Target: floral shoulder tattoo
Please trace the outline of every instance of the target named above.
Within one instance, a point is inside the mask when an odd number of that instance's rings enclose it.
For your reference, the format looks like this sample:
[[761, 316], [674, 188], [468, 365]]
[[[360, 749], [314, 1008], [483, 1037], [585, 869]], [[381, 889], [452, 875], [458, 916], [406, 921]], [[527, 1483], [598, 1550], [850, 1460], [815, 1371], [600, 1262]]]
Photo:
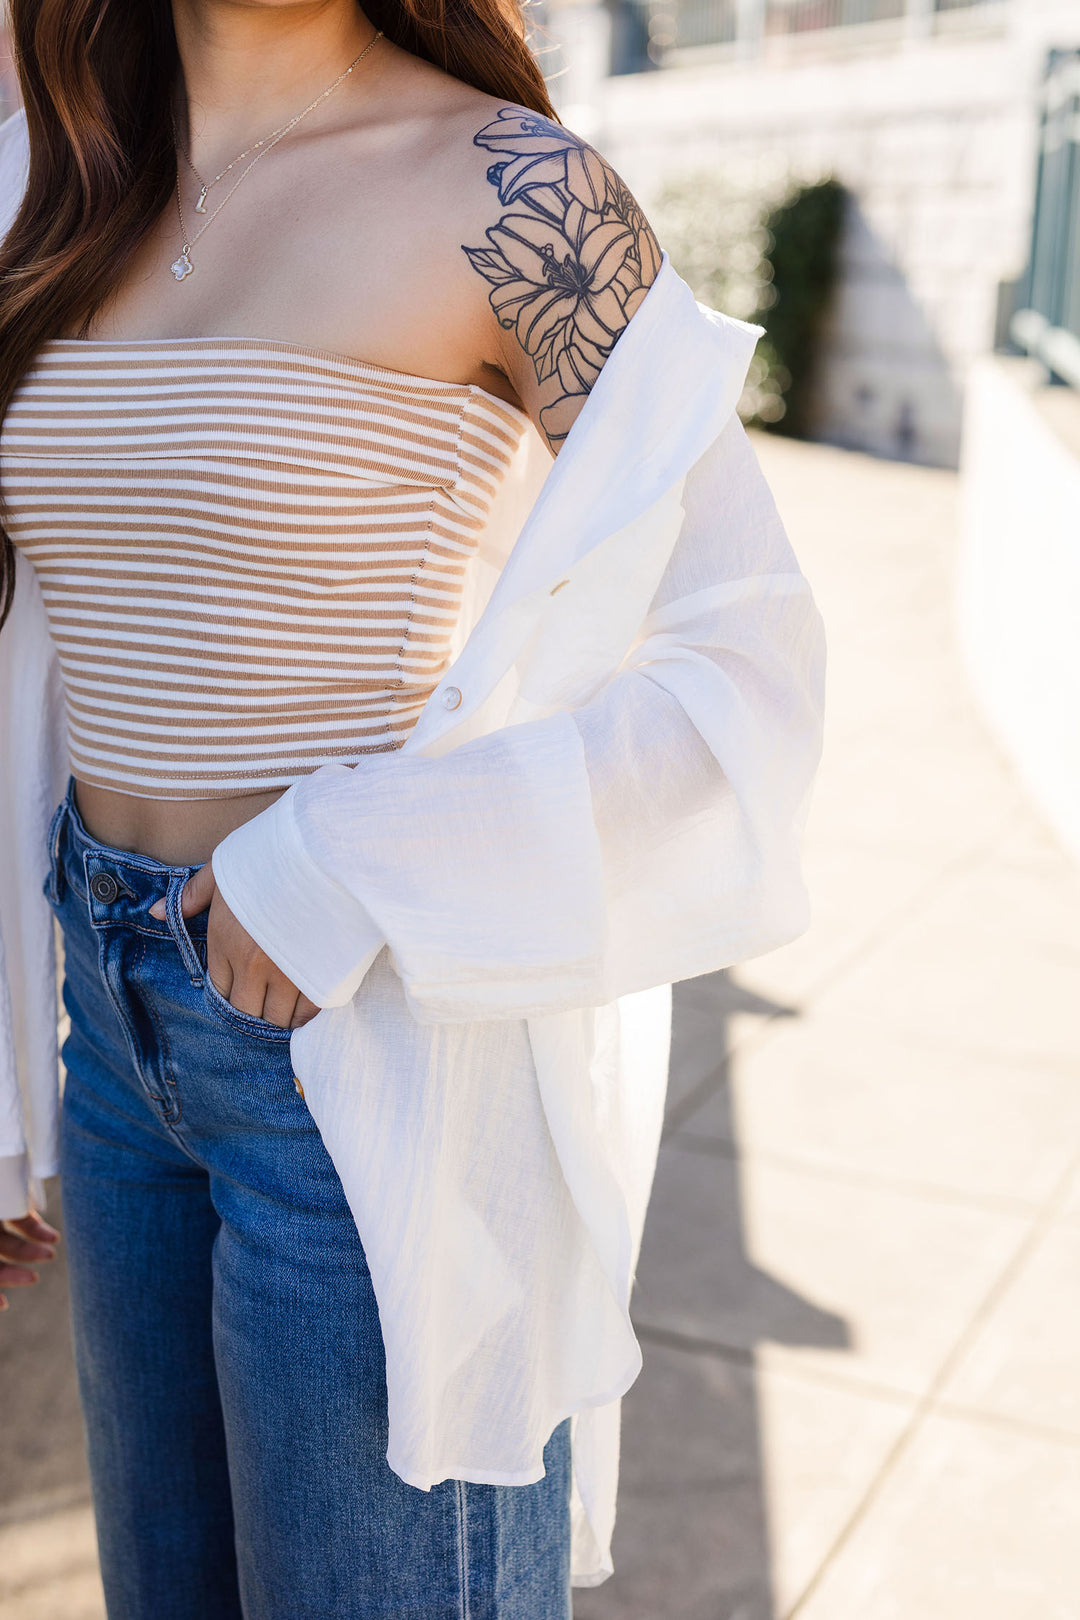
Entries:
[[486, 233], [487, 247], [462, 247], [472, 265], [491, 285], [489, 300], [502, 328], [512, 330], [533, 364], [541, 395], [540, 422], [554, 449], [564, 440], [603, 366], [659, 269], [661, 252], [642, 211], [622, 181], [595, 152], [567, 130], [538, 114], [505, 108], [474, 137], [475, 144], [497, 155], [486, 174], [507, 211]]

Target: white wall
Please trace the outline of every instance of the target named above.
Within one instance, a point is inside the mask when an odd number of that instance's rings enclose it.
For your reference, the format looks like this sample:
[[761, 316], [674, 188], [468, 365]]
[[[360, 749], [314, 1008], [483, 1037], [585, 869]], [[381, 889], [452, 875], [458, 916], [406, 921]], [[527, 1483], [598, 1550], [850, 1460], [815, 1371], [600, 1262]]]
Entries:
[[1034, 361], [985, 357], [970, 369], [962, 446], [963, 537], [957, 589], [959, 631], [971, 683], [988, 722], [1066, 846], [1080, 859], [1080, 394], [1041, 386], [1041, 369]]

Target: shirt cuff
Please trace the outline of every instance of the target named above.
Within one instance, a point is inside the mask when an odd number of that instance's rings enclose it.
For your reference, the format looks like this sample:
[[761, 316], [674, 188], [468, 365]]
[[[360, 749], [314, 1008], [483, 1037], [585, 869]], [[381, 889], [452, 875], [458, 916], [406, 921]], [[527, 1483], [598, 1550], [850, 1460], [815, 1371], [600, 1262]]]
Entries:
[[24, 1152], [14, 1155], [0, 1156], [0, 1220], [17, 1219], [27, 1214], [31, 1203], [27, 1156]]
[[213, 851], [211, 865], [217, 887], [227, 905], [256, 943], [309, 1000], [321, 1007], [341, 1006], [352, 998], [386, 940], [361, 902], [313, 861], [303, 846], [295, 820], [295, 784], [267, 809], [230, 833]]

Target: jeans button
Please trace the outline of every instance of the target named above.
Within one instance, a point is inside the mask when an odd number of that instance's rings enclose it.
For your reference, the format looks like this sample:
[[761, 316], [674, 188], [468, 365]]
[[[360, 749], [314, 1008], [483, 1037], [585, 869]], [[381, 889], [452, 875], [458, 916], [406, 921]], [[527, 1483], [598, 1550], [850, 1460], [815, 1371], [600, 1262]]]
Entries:
[[90, 891], [94, 898], [103, 903], [109, 904], [116, 900], [119, 890], [119, 885], [116, 879], [110, 874], [106, 872], [97, 872], [90, 880]]

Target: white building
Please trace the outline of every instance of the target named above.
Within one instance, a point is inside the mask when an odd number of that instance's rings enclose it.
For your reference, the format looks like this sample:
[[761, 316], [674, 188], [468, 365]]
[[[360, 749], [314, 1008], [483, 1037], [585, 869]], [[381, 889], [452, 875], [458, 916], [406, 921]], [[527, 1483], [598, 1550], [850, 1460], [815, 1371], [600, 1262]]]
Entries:
[[833, 173], [851, 192], [840, 289], [822, 377], [818, 432], [832, 442], [946, 466], [958, 461], [964, 388], [969, 365], [1002, 337], [1027, 262], [1035, 183], [1040, 90], [1049, 47], [1080, 45], [1080, 0], [692, 0], [547, 0], [551, 34], [561, 45], [564, 75], [554, 81], [563, 117], [613, 160], [647, 209], [666, 178], [713, 168], [738, 185], [775, 191], [785, 178], [811, 181]]

